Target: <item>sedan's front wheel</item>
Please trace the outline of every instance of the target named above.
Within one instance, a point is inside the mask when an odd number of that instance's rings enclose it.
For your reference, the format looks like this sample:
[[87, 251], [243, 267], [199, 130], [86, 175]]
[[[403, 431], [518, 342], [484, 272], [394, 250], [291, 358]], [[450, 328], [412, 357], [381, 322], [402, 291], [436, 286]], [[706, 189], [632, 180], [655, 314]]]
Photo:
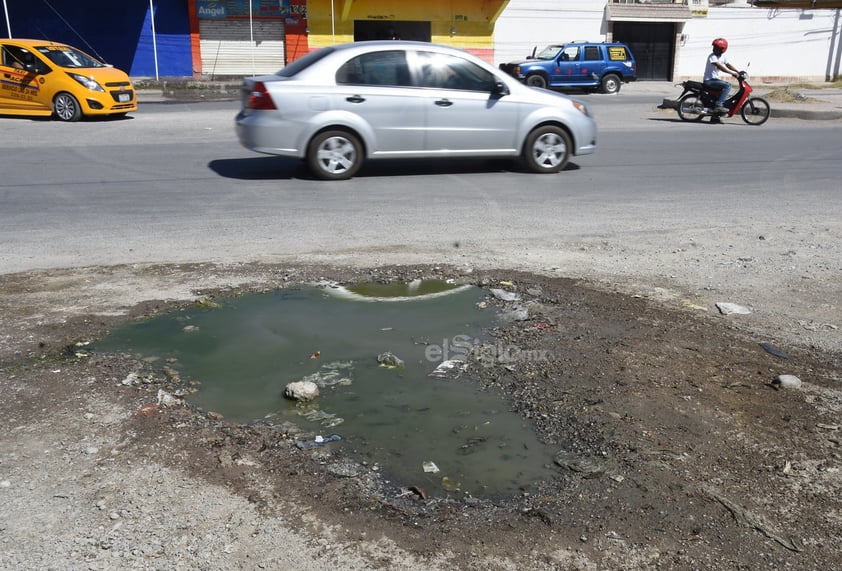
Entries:
[[313, 138], [308, 146], [307, 159], [310, 170], [318, 178], [328, 180], [342, 180], [352, 178], [361, 167], [363, 159], [362, 146], [358, 138], [349, 132], [338, 130], [321, 132]]
[[564, 169], [571, 156], [572, 143], [569, 135], [560, 127], [548, 125], [534, 129], [527, 138], [523, 153], [523, 159], [526, 166], [530, 171], [538, 173], [557, 173]]
[[69, 93], [65, 92], [61, 92], [54, 97], [53, 104], [53, 113], [61, 120], [67, 122], [73, 122], [79, 120], [82, 114], [80, 105], [77, 99]]

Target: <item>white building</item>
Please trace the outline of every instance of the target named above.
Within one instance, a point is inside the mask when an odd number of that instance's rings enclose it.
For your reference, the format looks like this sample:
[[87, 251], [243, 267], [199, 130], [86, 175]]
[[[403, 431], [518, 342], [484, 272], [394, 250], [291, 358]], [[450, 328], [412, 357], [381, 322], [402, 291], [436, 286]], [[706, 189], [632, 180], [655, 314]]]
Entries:
[[760, 8], [741, 0], [511, 0], [496, 23], [493, 50], [498, 62], [522, 60], [536, 46], [575, 40], [602, 41], [621, 41], [628, 44], [637, 60], [639, 80], [662, 80], [677, 81], [689, 78], [700, 78], [713, 38], [724, 37], [729, 41], [728, 60], [739, 69], [747, 69], [757, 81], [828, 81], [839, 77], [842, 57], [842, 16], [839, 9]]

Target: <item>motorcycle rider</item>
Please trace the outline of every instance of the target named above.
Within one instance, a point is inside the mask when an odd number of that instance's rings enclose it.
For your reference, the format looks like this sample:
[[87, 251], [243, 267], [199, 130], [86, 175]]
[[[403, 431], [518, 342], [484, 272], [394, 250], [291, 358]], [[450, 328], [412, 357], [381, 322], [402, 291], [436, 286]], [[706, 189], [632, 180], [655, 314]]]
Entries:
[[720, 78], [720, 73], [726, 73], [734, 77], [739, 77], [739, 71], [727, 61], [724, 54], [728, 47], [728, 43], [726, 39], [722, 38], [716, 38], [712, 43], [712, 53], [708, 56], [705, 67], [703, 82], [706, 87], [710, 89], [721, 89], [721, 92], [716, 102], [714, 112], [721, 114], [727, 113], [728, 111], [724, 104], [731, 90], [732, 86], [730, 82]]

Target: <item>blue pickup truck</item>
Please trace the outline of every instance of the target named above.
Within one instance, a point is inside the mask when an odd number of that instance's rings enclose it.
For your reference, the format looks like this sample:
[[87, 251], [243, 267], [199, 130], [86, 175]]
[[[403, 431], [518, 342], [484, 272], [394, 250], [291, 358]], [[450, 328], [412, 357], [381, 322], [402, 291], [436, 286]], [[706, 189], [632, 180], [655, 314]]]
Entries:
[[610, 43], [572, 42], [571, 43], [550, 45], [523, 61], [519, 62], [499, 64], [499, 68], [528, 85], [544, 88], [571, 88], [600, 90], [604, 93], [618, 93], [623, 82], [636, 81], [636, 61], [627, 45], [615, 42]]

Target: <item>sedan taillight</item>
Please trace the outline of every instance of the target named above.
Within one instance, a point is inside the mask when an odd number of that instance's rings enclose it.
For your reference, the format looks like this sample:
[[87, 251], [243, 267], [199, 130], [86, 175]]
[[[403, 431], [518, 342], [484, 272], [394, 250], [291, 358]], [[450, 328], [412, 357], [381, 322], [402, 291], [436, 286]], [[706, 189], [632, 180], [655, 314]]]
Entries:
[[272, 110], [277, 109], [264, 83], [262, 82], [255, 82], [249, 95], [248, 100], [248, 106], [250, 109], [261, 110]]

